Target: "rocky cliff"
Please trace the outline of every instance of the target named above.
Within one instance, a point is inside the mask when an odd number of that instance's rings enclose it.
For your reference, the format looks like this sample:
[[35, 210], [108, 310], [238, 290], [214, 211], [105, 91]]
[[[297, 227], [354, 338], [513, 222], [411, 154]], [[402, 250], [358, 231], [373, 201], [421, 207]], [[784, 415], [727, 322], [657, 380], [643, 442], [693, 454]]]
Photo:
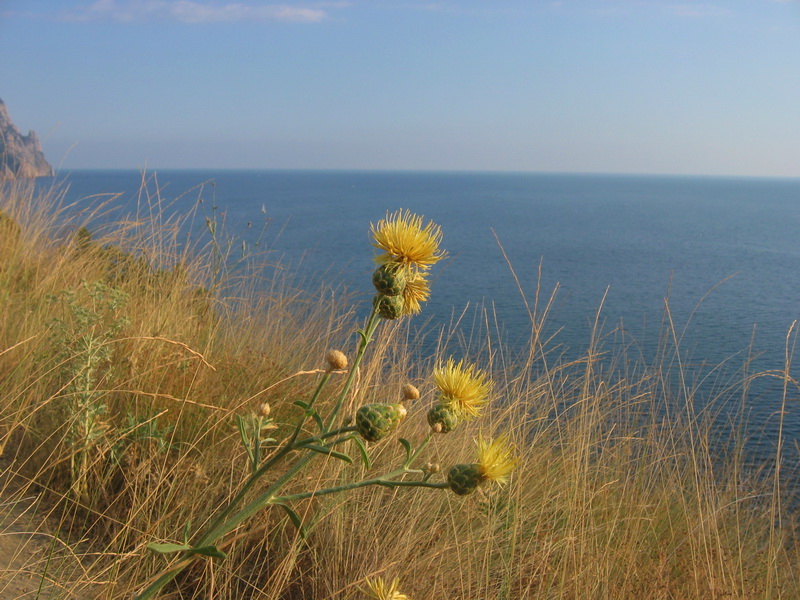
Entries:
[[18, 177], [28, 177], [51, 176], [54, 172], [50, 164], [45, 159], [38, 136], [32, 131], [24, 137], [11, 120], [6, 107], [2, 100], [0, 100], [0, 180]]

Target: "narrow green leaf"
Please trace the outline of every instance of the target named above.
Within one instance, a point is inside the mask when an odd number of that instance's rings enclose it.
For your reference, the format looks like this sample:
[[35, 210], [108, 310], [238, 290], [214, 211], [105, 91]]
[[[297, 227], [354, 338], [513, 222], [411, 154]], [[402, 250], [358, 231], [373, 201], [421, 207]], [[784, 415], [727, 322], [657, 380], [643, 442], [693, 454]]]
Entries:
[[260, 455], [261, 445], [260, 434], [260, 430], [254, 431], [253, 443], [252, 441], [251, 460], [252, 470], [255, 472], [258, 468], [260, 461], [261, 456]]
[[243, 446], [248, 456], [248, 458], [251, 464], [254, 464], [254, 459], [250, 445], [249, 441], [249, 437], [247, 434], [244, 419], [242, 416], [237, 414], [236, 417], [237, 425], [240, 435]]
[[160, 554], [168, 554], [190, 550], [193, 548], [187, 544], [163, 543], [164, 544], [156, 543], [148, 543], [147, 548], [151, 551]]
[[340, 452], [335, 451], [329, 448], [308, 443], [303, 445], [300, 447], [305, 448], [318, 453], [331, 456], [337, 458], [346, 462], [349, 464], [353, 464], [353, 459], [347, 455]]
[[198, 548], [193, 548], [190, 550], [190, 554], [197, 554], [213, 558], [224, 559], [228, 556], [226, 553], [220, 550], [216, 546], [212, 545]]
[[307, 536], [307, 531], [302, 522], [302, 518], [289, 506], [285, 504], [281, 503], [276, 503], [284, 509], [287, 515], [294, 525], [298, 530], [302, 538], [305, 539]]
[[317, 411], [312, 409], [310, 414], [316, 423], [319, 428], [321, 433], [325, 433], [325, 426], [323, 421], [321, 417]]
[[191, 524], [191, 520], [189, 520], [184, 527], [183, 532], [183, 539], [184, 545], [188, 544], [188, 542], [190, 535]]
[[361, 455], [363, 463], [367, 469], [371, 469], [372, 463], [369, 456], [367, 449], [364, 443], [360, 437], [353, 437], [353, 439], [356, 443]]
[[301, 400], [297, 400], [293, 402], [294, 405], [299, 407], [306, 411], [310, 408], [309, 404]]
[[410, 442], [404, 438], [399, 438], [398, 441], [404, 448], [406, 452], [406, 459], [405, 461], [406, 467], [410, 461], [412, 452], [412, 448]]
[[245, 429], [244, 420], [241, 415], [237, 414], [236, 417], [236, 422], [238, 430], [239, 430], [240, 436], [245, 447], [249, 446], [247, 435]]

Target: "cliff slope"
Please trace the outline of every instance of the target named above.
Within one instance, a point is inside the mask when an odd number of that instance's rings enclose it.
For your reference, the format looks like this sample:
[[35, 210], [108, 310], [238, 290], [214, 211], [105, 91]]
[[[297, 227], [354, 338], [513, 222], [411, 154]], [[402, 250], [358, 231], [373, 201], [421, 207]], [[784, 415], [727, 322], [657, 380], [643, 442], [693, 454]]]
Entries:
[[31, 131], [24, 137], [11, 120], [6, 107], [2, 100], [0, 100], [0, 180], [18, 177], [28, 177], [51, 176], [54, 172], [52, 167], [46, 160], [42, 151], [40, 142], [35, 132]]

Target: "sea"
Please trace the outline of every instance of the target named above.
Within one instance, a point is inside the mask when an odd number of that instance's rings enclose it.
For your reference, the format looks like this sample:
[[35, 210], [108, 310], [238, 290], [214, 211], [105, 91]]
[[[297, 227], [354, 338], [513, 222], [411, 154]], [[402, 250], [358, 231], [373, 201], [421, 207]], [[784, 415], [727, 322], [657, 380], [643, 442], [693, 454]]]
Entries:
[[[167, 170], [151, 171], [64, 171], [38, 185], [65, 185], [65, 202], [80, 211], [106, 203], [105, 217], [141, 210], [146, 198], [158, 201], [169, 214], [184, 215], [196, 210], [195, 229], [213, 226], [232, 238], [231, 256], [259, 253], [297, 273], [297, 281], [314, 291], [327, 286], [348, 291], [361, 312], [369, 311], [373, 250], [369, 227], [398, 209], [408, 209], [440, 225], [448, 257], [433, 269], [431, 298], [416, 321], [423, 351], [449, 339], [448, 351], [469, 353], [489, 340], [510, 355], [524, 355], [531, 339], [531, 311], [548, 312], [541, 335], [563, 360], [580, 357], [594, 340], [610, 356], [623, 345], [628, 356], [645, 362], [658, 360], [666, 339], [679, 342], [681, 360], [701, 387], [695, 401], [714, 396], [747, 365], [748, 373], [783, 370], [795, 347], [800, 317], [800, 179], [578, 174], [444, 172]], [[783, 394], [781, 378], [761, 378], [746, 389], [734, 386], [730, 393], [731, 416], [744, 405], [748, 452], [754, 465], [774, 463]], [[797, 475], [800, 452], [800, 356], [795, 356], [784, 417], [785, 471]]]

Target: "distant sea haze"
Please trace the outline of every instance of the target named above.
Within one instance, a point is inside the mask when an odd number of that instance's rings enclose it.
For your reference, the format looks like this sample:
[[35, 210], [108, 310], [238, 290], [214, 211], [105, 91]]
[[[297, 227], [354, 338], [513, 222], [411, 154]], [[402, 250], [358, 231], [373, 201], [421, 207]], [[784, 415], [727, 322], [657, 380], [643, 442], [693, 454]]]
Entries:
[[[449, 259], [435, 270], [432, 296], [418, 320], [428, 328], [446, 325], [467, 306], [487, 305], [497, 320], [504, 343], [521, 350], [531, 329], [522, 297], [505, 259], [513, 266], [529, 303], [533, 304], [538, 280], [540, 308], [557, 285], [558, 289], [546, 329], [575, 356], [586, 349], [598, 309], [606, 333], [622, 325], [645, 360], [657, 352], [666, 300], [679, 333], [692, 317], [681, 343], [688, 363], [716, 365], [738, 354], [730, 363], [742, 365], [753, 337], [756, 357], [751, 370], [782, 369], [786, 334], [800, 312], [800, 179], [769, 179], [599, 175], [306, 171], [161, 171], [156, 173], [164, 202], [177, 212], [190, 210], [201, 196], [206, 214], [224, 215], [228, 229], [253, 246], [266, 218], [270, 224], [260, 244], [295, 266], [304, 282], [315, 288], [327, 281], [358, 293], [365, 308], [372, 293], [370, 275], [373, 268], [369, 227], [390, 212], [405, 207], [441, 225]], [[101, 194], [120, 193], [118, 204], [132, 206], [143, 178], [138, 171], [76, 171], [60, 173], [56, 179], [69, 182], [68, 202]], [[756, 449], [770, 455], [781, 390], [755, 386], [748, 401]], [[800, 438], [800, 401], [785, 415], [790, 447]], [[81, 200], [82, 207], [98, 200]]]

